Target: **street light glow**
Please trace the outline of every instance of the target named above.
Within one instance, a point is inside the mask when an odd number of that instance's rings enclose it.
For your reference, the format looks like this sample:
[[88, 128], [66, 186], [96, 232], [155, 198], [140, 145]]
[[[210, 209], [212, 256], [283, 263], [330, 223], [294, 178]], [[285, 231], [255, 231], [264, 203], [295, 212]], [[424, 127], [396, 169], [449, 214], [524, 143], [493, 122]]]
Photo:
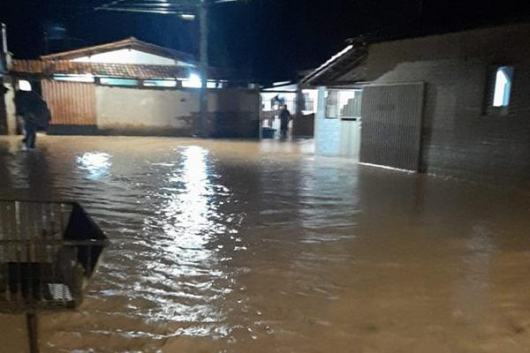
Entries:
[[194, 73], [190, 74], [190, 75], [188, 79], [189, 85], [189, 86], [195, 88], [199, 88], [202, 86], [202, 82], [201, 78], [198, 74]]
[[183, 20], [187, 21], [191, 21], [195, 20], [196, 16], [193, 14], [180, 14], [180, 18]]

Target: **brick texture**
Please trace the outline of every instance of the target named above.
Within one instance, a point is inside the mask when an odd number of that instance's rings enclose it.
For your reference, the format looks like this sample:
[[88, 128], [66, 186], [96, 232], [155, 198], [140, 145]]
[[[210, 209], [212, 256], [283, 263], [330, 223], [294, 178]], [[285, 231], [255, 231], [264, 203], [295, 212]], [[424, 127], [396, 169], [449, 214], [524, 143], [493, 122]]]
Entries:
[[[368, 62], [368, 76], [371, 81], [378, 84], [395, 83], [424, 82], [426, 86], [423, 129], [423, 157], [421, 162], [423, 170], [430, 173], [460, 177], [483, 178], [495, 181], [513, 181], [526, 184], [530, 178], [530, 40], [530, 25], [519, 25], [409, 40], [377, 44], [370, 47]], [[514, 78], [508, 114], [486, 112], [484, 108], [488, 69], [502, 65], [514, 66]]]

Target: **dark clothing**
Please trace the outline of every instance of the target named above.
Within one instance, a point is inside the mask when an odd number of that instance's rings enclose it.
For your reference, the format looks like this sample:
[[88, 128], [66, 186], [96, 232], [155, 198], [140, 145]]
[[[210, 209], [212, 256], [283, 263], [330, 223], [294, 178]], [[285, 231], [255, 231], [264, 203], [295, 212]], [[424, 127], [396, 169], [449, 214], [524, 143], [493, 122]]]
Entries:
[[22, 117], [24, 121], [25, 136], [23, 142], [28, 149], [34, 149], [36, 142], [36, 134], [38, 130], [47, 130], [51, 118], [51, 114], [45, 101], [36, 93], [32, 91], [28, 92], [22, 91], [17, 91], [15, 96], [16, 114]]
[[28, 149], [33, 149], [35, 148], [36, 138], [37, 127], [34, 122], [30, 119], [25, 118], [24, 122], [25, 136], [23, 141]]
[[47, 105], [45, 101], [35, 92], [31, 91], [27, 92], [23, 91], [18, 91], [15, 96], [16, 114], [24, 118], [25, 121], [28, 116], [32, 116], [33, 124], [37, 129], [42, 130], [46, 130], [51, 119], [51, 115]]
[[291, 115], [288, 109], [282, 109], [279, 115], [279, 116], [281, 123], [281, 129], [282, 131], [286, 131], [288, 130], [288, 126], [291, 116]]

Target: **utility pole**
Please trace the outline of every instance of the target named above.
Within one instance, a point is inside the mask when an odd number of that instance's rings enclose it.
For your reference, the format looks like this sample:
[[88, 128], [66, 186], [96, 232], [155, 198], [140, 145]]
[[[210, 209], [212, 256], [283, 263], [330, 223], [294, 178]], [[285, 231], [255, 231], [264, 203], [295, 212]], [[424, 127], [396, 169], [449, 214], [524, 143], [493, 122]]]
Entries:
[[8, 54], [7, 37], [7, 31], [6, 26], [4, 23], [0, 23], [0, 75], [8, 71], [8, 62], [7, 58]]
[[[201, 79], [199, 117], [196, 126], [196, 132], [199, 137], [209, 137], [208, 110], [208, 92], [207, 88], [208, 76], [208, 15], [210, 0], [198, 0], [199, 4], [199, 19], [200, 43], [199, 47], [200, 53], [199, 68]], [[188, 6], [179, 6], [178, 0], [163, 0], [166, 6], [162, 6], [158, 0], [145, 0], [137, 4], [129, 4], [122, 0], [115, 0], [94, 9], [96, 10], [136, 13], [165, 14], [177, 14], [182, 18], [188, 11], [197, 11], [194, 5], [193, 10]], [[237, 0], [222, 0], [219, 2], [229, 2]]]
[[209, 133], [208, 114], [208, 91], [207, 87], [208, 77], [208, 7], [207, 0], [201, 0], [199, 12], [200, 30], [200, 72], [201, 78], [200, 101], [200, 110], [199, 125], [198, 123], [199, 130], [198, 132], [200, 137], [208, 137]]

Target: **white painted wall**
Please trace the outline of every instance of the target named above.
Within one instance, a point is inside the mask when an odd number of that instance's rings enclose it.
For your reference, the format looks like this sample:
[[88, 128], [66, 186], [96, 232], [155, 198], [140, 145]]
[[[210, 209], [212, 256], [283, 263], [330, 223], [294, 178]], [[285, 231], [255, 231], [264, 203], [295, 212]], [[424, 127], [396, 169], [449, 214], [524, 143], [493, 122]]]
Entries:
[[175, 91], [157, 90], [144, 90], [127, 88], [99, 86], [96, 89], [97, 120], [99, 128], [117, 128], [166, 127], [181, 129], [189, 128], [189, 123], [182, 117], [188, 117], [199, 111], [199, 94], [189, 90], [179, 90]]
[[328, 155], [335, 156], [340, 154], [341, 123], [341, 119], [326, 119], [326, 87], [319, 87], [318, 91], [317, 110], [315, 118], [315, 153], [321, 155]]
[[[143, 89], [105, 86], [96, 86], [96, 97], [97, 123], [99, 130], [132, 131], [148, 134], [166, 133], [175, 135], [179, 133], [188, 134], [198, 116], [200, 104], [200, 90], [175, 90]], [[241, 123], [236, 122], [233, 130], [245, 129], [248, 122], [255, 120], [257, 125], [259, 121], [259, 92], [251, 90], [232, 89], [209, 90], [208, 101], [208, 110], [212, 113], [227, 113], [228, 119], [223, 126], [231, 125], [230, 116], [234, 119], [242, 119]]]
[[359, 161], [360, 156], [361, 138], [361, 121], [353, 121], [343, 120], [340, 127], [341, 131], [340, 142], [340, 155], [347, 157], [352, 160]]
[[307, 108], [303, 110], [303, 114], [312, 114], [317, 112], [318, 91], [319, 90], [309, 89], [305, 89], [301, 91], [303, 94], [307, 94], [310, 100], [312, 100], [314, 103], [313, 109], [307, 109], [308, 108], [307, 106], [305, 107]]
[[71, 61], [78, 62], [104, 63], [127, 64], [161, 65], [163, 65], [194, 66], [190, 64], [161, 56], [132, 49], [121, 49], [119, 50], [111, 51], [90, 56], [87, 56], [74, 59]]
[[[350, 116], [352, 109], [346, 109], [347, 104], [352, 102], [350, 100], [360, 94], [360, 90], [330, 90], [323, 87], [318, 89], [317, 109], [317, 113], [315, 117], [315, 152], [320, 155], [337, 156], [343, 156], [359, 162], [361, 141], [361, 117], [354, 116]], [[327, 106], [329, 97], [325, 97], [330, 94], [335, 94], [338, 104], [332, 104], [331, 109]], [[357, 117], [356, 121], [350, 120]]]
[[17, 120], [16, 115], [16, 107], [14, 102], [15, 92], [14, 88], [12, 84], [8, 82], [4, 82], [4, 86], [8, 89], [4, 97], [5, 101], [7, 120], [8, 135], [16, 135]]

